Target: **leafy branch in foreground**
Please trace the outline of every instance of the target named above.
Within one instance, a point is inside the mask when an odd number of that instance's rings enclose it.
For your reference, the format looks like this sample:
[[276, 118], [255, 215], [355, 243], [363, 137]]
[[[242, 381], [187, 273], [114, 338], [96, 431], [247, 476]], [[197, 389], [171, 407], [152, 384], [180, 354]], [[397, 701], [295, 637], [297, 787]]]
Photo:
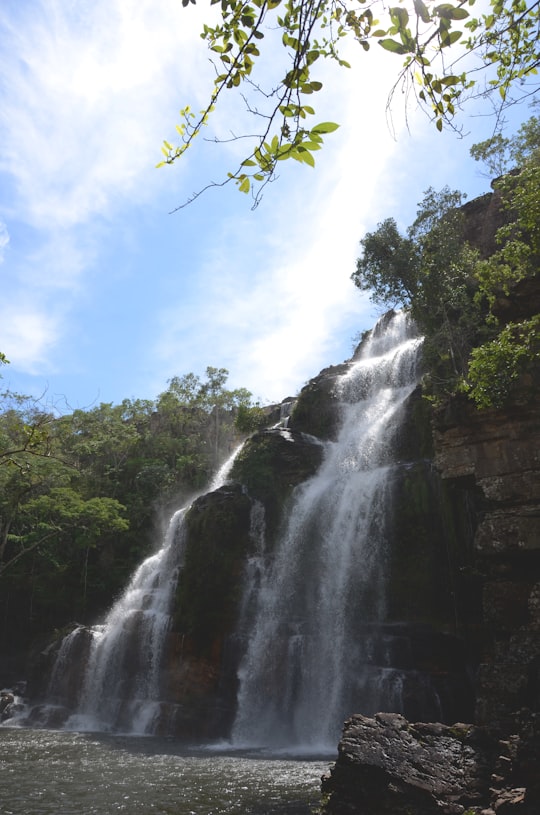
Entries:
[[[196, 115], [189, 106], [180, 110], [181, 121], [176, 127], [179, 144], [163, 141], [161, 166], [178, 161], [205, 127], [225, 91], [238, 91], [242, 95], [247, 112], [258, 122], [257, 133], [211, 139], [216, 142], [247, 138], [249, 146], [240, 165], [220, 182], [212, 182], [191, 197], [190, 202], [208, 188], [234, 182], [240, 191], [251, 194], [256, 207], [266, 184], [275, 179], [278, 163], [290, 159], [314, 167], [314, 153], [322, 147], [323, 137], [339, 127], [333, 122], [312, 123], [315, 112], [311, 99], [323, 86], [316, 73], [321, 58], [333, 60], [341, 67], [351, 67], [339, 52], [343, 39], [352, 37], [366, 53], [374, 43], [403, 60], [389, 93], [388, 110], [398, 89], [413, 97], [426, 111], [439, 131], [446, 125], [455, 128], [456, 113], [468, 99], [482, 96], [496, 99], [496, 129], [506, 108], [537, 91], [536, 75], [540, 61], [540, 0], [490, 0], [487, 12], [474, 17], [470, 12], [475, 0], [451, 0], [444, 2], [414, 0], [411, 9], [402, 5], [389, 6], [381, 0], [211, 0], [212, 5], [220, 2], [220, 19], [216, 26], [205, 25], [201, 36], [211, 52], [216, 74], [207, 106]], [[191, 0], [182, 0], [185, 7]]]

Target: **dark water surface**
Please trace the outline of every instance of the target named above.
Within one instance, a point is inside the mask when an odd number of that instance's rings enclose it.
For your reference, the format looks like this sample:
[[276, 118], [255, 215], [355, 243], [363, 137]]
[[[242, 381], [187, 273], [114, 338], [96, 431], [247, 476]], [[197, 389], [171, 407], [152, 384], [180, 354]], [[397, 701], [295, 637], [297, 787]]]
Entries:
[[216, 751], [189, 751], [170, 741], [156, 738], [129, 737], [71, 732], [1, 727], [0, 733], [0, 815], [112, 815], [119, 812], [135, 815], [309, 815], [319, 803], [320, 776], [328, 770], [333, 759], [297, 759]]

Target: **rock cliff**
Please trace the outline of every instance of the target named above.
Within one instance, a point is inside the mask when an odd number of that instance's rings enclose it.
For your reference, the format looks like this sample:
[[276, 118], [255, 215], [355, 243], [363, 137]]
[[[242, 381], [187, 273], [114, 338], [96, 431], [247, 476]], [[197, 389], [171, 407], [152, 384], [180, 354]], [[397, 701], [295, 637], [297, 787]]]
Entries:
[[458, 400], [437, 416], [434, 432], [436, 447], [436, 464], [444, 480], [469, 484], [477, 496], [477, 527], [474, 539], [474, 561], [481, 591], [484, 634], [476, 686], [476, 722], [513, 731], [515, 713], [524, 707], [540, 711], [540, 429], [536, 403], [516, 405], [507, 410], [477, 411], [471, 406]]

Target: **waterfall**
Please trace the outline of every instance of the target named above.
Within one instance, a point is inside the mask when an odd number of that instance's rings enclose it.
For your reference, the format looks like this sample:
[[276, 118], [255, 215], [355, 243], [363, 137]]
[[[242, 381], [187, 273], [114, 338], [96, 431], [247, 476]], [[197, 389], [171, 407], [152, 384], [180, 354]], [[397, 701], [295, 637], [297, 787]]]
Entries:
[[[403, 676], [391, 667], [391, 660], [379, 656], [376, 668], [370, 654], [383, 646], [376, 625], [385, 618], [385, 566], [388, 555], [388, 510], [393, 475], [397, 464], [394, 451], [402, 406], [418, 383], [421, 341], [407, 315], [400, 313], [382, 319], [336, 386], [342, 416], [337, 441], [327, 443], [323, 462], [317, 474], [295, 490], [294, 502], [273, 550], [255, 555], [258, 578], [257, 598], [244, 603], [245, 612], [239, 626], [249, 643], [239, 669], [238, 711], [232, 734], [233, 744], [248, 746], [331, 748], [336, 745], [343, 720], [355, 710], [370, 713], [388, 706], [399, 709]], [[253, 575], [246, 583], [253, 595]], [[365, 637], [357, 636], [364, 625]]]
[[[95, 731], [118, 731], [137, 734], [153, 733], [164, 712], [160, 696], [160, 670], [164, 646], [171, 621], [170, 613], [183, 556], [185, 532], [184, 518], [191, 504], [172, 514], [161, 547], [138, 567], [121, 597], [111, 608], [102, 624], [90, 629], [79, 627], [65, 638], [61, 646], [52, 672], [47, 695], [50, 701], [71, 702], [65, 680], [64, 666], [75, 661], [81, 665], [82, 676], [77, 684], [78, 691], [75, 710], [65, 723], [65, 728]], [[225, 484], [241, 445], [234, 452], [215, 475], [207, 490], [212, 492]], [[81, 648], [81, 638], [86, 641]]]

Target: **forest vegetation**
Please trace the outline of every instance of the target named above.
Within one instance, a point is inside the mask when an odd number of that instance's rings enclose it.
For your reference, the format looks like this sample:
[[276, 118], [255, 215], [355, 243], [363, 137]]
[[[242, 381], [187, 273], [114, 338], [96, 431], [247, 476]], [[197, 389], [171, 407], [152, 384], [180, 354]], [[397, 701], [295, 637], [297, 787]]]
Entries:
[[38, 400], [4, 391], [0, 396], [0, 611], [2, 623], [0, 642], [5, 648], [20, 639], [27, 640], [72, 621], [88, 622], [105, 609], [124, 586], [130, 573], [161, 538], [160, 521], [208, 484], [209, 477], [237, 445], [241, 431], [234, 425], [240, 409], [240, 418], [260, 419], [257, 406], [251, 406], [251, 394], [245, 389], [227, 390], [227, 370], [209, 367], [203, 380], [193, 373], [173, 377], [156, 400], [125, 399], [118, 405], [107, 403], [61, 416]]
[[398, 305], [409, 309], [425, 338], [424, 354], [428, 373], [424, 384], [427, 394], [438, 401], [460, 391], [466, 393], [479, 408], [503, 407], [521, 382], [521, 396], [535, 394], [540, 348], [540, 314], [524, 313], [521, 319], [510, 319], [498, 309], [500, 299], [506, 297], [520, 285], [538, 275], [540, 256], [540, 118], [535, 115], [525, 122], [513, 138], [497, 136], [472, 148], [471, 154], [491, 169], [504, 172], [492, 184], [499, 201], [502, 224], [495, 234], [496, 250], [487, 255], [466, 240], [466, 216], [462, 208], [463, 194], [446, 188], [439, 192], [429, 189], [419, 206], [414, 223], [402, 235], [394, 218], [388, 218], [361, 240], [362, 252], [352, 279], [359, 288], [369, 292], [373, 301], [387, 308]]

